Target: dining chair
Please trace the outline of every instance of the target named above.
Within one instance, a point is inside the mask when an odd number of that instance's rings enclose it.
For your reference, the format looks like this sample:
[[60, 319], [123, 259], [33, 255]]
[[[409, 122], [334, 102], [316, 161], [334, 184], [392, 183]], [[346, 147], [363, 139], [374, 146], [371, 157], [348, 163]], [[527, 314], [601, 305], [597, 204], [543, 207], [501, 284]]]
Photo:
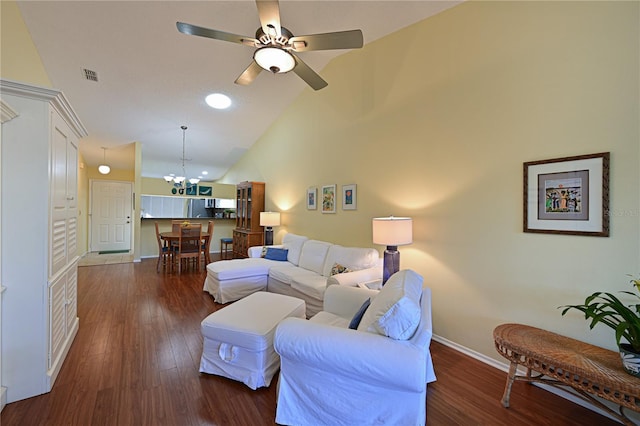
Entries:
[[172, 232], [179, 232], [180, 229], [185, 221], [183, 220], [173, 220], [171, 221], [172, 227]]
[[178, 272], [180, 273], [182, 269], [182, 263], [190, 260], [194, 262], [198, 271], [199, 271], [200, 258], [202, 250], [202, 224], [198, 223], [195, 223], [180, 227], [178, 244], [173, 250], [174, 262], [178, 262]]
[[159, 252], [157, 264], [157, 272], [159, 272], [160, 263], [162, 259], [163, 270], [168, 264], [170, 264], [171, 258], [171, 252], [168, 247], [162, 239], [160, 235], [159, 226], [158, 222], [156, 220], [155, 224], [156, 240], [157, 238], [158, 250]]
[[208, 223], [207, 232], [208, 236], [202, 245], [202, 249], [204, 254], [205, 269], [210, 262], [211, 264], [210, 251], [210, 247], [213, 236], [214, 222], [212, 221], [208, 221]]

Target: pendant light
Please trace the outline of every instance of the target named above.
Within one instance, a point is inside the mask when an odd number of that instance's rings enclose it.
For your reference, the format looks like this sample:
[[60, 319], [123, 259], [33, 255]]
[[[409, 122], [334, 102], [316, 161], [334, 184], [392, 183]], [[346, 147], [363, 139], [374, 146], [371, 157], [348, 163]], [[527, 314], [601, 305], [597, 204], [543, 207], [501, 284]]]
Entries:
[[[183, 132], [182, 153], [182, 176], [175, 176], [175, 174], [170, 174], [164, 176], [165, 181], [169, 183], [174, 183], [174, 187], [175, 186], [182, 190], [186, 187], [187, 183], [185, 168], [185, 146], [186, 134], [187, 126], [182, 125], [181, 128]], [[200, 178], [190, 178], [188, 180], [189, 184], [194, 185], [200, 182]]]
[[102, 147], [103, 151], [103, 163], [98, 166], [98, 170], [101, 174], [105, 175], [109, 174], [111, 169], [109, 165], [107, 165], [106, 160], [106, 152], [107, 148], [106, 147]]

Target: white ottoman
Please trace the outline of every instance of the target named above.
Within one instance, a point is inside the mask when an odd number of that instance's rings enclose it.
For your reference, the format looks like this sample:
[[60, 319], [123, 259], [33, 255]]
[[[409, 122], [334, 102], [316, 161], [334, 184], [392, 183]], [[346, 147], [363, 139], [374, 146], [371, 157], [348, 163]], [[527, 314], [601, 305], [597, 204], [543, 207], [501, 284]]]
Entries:
[[207, 276], [202, 290], [209, 292], [214, 298], [215, 302], [224, 304], [241, 299], [257, 291], [264, 291], [267, 287], [267, 280], [269, 269], [275, 261], [269, 260], [262, 258], [248, 258], [244, 259], [237, 259], [214, 262], [207, 265]]
[[280, 366], [280, 359], [273, 347], [273, 339], [277, 324], [287, 317], [305, 318], [305, 304], [303, 300], [288, 296], [264, 292], [256, 292], [230, 305], [211, 314], [202, 321], [201, 330], [204, 340], [199, 372], [223, 376], [242, 382], [252, 389], [268, 386]]

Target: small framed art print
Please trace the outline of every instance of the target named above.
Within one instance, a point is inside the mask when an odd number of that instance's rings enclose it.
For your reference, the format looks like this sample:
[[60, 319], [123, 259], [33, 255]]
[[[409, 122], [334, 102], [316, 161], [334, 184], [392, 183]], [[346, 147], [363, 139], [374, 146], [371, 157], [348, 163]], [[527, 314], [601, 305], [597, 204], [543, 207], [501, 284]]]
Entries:
[[347, 185], [342, 185], [342, 210], [356, 210], [357, 206], [356, 191], [356, 184], [351, 184]]
[[335, 197], [336, 199], [336, 185], [334, 184], [332, 185], [326, 185], [322, 186], [322, 195], [321, 193], [322, 201], [322, 213], [336, 213]]
[[317, 208], [317, 188], [315, 187], [311, 187], [307, 189], [307, 209], [310, 210], [316, 210]]

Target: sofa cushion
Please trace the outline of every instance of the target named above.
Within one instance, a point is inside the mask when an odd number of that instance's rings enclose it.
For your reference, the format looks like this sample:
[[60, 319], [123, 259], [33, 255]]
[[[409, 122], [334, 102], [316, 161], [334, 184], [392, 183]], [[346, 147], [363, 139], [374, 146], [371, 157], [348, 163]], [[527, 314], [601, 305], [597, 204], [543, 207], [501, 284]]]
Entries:
[[339, 274], [344, 273], [352, 272], [352, 270], [345, 266], [338, 263], [334, 263], [331, 270], [330, 274], [331, 276]]
[[341, 328], [348, 328], [349, 320], [345, 318], [329, 312], [325, 311], [321, 311], [309, 319], [310, 322], [321, 324], [328, 325]]
[[326, 256], [324, 268], [320, 273], [325, 276], [328, 277], [335, 274], [331, 274], [333, 265], [337, 263], [346, 267], [353, 271], [371, 268], [377, 265], [379, 257], [378, 250], [371, 248], [344, 247], [339, 245], [332, 245], [329, 249]]
[[272, 266], [280, 264], [280, 262], [278, 262], [261, 258], [248, 258], [246, 259], [235, 259], [218, 262], [214, 262], [207, 265], [207, 273], [219, 281], [258, 276], [264, 275], [266, 276]]
[[384, 335], [397, 340], [407, 340], [413, 335], [419, 324], [421, 315], [420, 300], [423, 281], [421, 276], [412, 270], [403, 270], [392, 275], [373, 300], [364, 315], [357, 329], [363, 331]]
[[353, 329], [357, 329], [357, 328], [361, 321], [364, 314], [370, 305], [371, 300], [372, 299], [368, 298], [363, 303], [359, 309], [355, 314], [351, 320], [349, 324], [348, 328]]
[[308, 240], [308, 238], [304, 236], [300, 236], [292, 233], [288, 233], [283, 236], [282, 246], [288, 249], [288, 255], [287, 260], [294, 265], [297, 266], [299, 262], [301, 251], [304, 242]]
[[326, 291], [326, 277], [314, 273], [306, 274], [292, 276], [291, 287], [306, 295], [318, 300], [323, 300], [325, 289]]
[[322, 275], [326, 257], [331, 243], [314, 240], [309, 240], [304, 243], [302, 249], [298, 266], [316, 273]]
[[288, 249], [282, 248], [278, 248], [268, 247], [264, 256], [265, 259], [277, 261], [287, 261], [288, 251]]
[[276, 280], [288, 285], [291, 285], [294, 279], [294, 278], [302, 276], [318, 276], [313, 272], [305, 269], [288, 263], [273, 261], [274, 266], [270, 268], [269, 273], [269, 277]]

